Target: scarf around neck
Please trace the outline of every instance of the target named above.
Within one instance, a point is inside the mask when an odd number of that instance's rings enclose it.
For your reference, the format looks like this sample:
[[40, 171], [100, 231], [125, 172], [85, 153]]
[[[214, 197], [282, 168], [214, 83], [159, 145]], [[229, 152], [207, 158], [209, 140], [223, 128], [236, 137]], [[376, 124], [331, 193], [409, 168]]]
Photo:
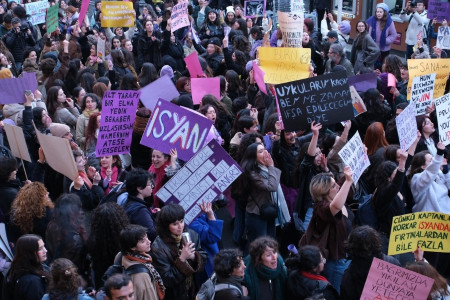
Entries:
[[99, 111], [97, 108], [91, 111], [88, 111], [86, 108], [83, 112], [83, 116], [84, 115], [88, 118], [90, 118], [91, 115], [97, 112], [99, 112]]
[[[381, 33], [380, 40], [380, 50], [384, 48], [386, 44], [386, 32], [387, 30], [390, 26], [392, 22], [392, 20], [389, 13], [384, 27]], [[372, 16], [366, 21], [371, 27], [371, 36], [376, 43], [376, 26], [378, 21], [377, 20], [374, 16]]]
[[316, 280], [328, 282], [328, 281], [325, 277], [318, 274], [309, 273], [309, 272], [302, 271], [301, 274], [304, 277], [312, 280]]

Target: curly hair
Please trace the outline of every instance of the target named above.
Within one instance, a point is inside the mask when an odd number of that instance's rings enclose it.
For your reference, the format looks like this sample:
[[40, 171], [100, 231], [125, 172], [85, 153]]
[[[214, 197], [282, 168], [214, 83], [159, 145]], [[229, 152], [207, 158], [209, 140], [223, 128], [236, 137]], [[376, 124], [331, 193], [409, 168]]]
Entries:
[[274, 239], [270, 237], [266, 236], [267, 237], [261, 237], [256, 239], [252, 242], [251, 243], [249, 247], [249, 252], [251, 259], [252, 262], [255, 266], [262, 263], [261, 257], [266, 250], [267, 248], [271, 248], [278, 252], [278, 242]]
[[41, 218], [45, 216], [46, 207], [53, 208], [54, 206], [50, 199], [47, 197], [48, 191], [42, 183], [38, 182], [32, 182], [34, 183], [27, 184], [20, 189], [11, 207], [12, 219], [15, 224], [20, 227], [21, 231], [24, 233], [32, 233], [33, 229], [33, 220], [36, 218]]
[[242, 254], [240, 250], [236, 249], [221, 249], [215, 256], [213, 261], [214, 263], [214, 270], [220, 278], [229, 278], [231, 275], [234, 269], [239, 268], [242, 260]]
[[70, 259], [62, 258], [57, 258], [51, 265], [50, 272], [51, 270], [51, 276], [48, 291], [49, 289], [49, 298], [53, 300], [75, 299], [78, 294], [78, 288], [82, 286], [84, 282], [81, 277], [77, 272], [77, 268]]
[[351, 259], [364, 258], [372, 258], [374, 257], [381, 258], [382, 242], [380, 236], [376, 230], [369, 226], [365, 225], [353, 229], [349, 236], [348, 240], [345, 245], [348, 253]]

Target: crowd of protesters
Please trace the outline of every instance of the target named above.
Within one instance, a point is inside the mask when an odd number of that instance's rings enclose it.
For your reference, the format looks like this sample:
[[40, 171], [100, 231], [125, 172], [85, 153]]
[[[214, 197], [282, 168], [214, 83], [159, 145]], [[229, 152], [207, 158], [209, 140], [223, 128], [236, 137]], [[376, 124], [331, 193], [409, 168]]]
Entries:
[[[416, 251], [393, 256], [387, 256], [392, 218], [409, 213], [427, 211], [450, 214], [448, 151], [439, 139], [435, 106], [427, 107], [426, 114], [417, 117], [417, 139], [407, 151], [401, 150], [394, 118], [407, 107], [408, 64], [406, 60], [389, 52], [397, 34], [386, 3], [378, 4], [374, 16], [358, 22], [354, 29], [347, 20], [337, 24], [332, 14], [325, 11], [319, 29], [311, 19], [304, 19], [302, 46], [311, 49], [310, 77], [343, 70], [348, 76], [377, 72], [377, 86], [359, 94], [368, 110], [348, 121], [327, 126], [314, 122], [304, 131], [290, 132], [283, 129], [277, 113], [273, 85], [267, 85], [267, 95], [256, 84], [252, 62], [259, 64], [259, 47], [284, 47], [282, 33], [278, 26], [269, 27], [269, 16], [246, 17], [242, 2], [197, 0], [190, 1], [188, 11], [192, 25], [172, 31], [170, 17], [174, 1], [134, 1], [135, 25], [128, 28], [105, 28], [101, 26], [102, 1], [91, 1], [85, 19], [78, 22], [82, 0], [49, 0], [50, 7], [59, 3], [58, 24], [55, 32], [47, 34], [45, 24], [33, 25], [28, 19], [23, 3], [1, 1], [0, 7], [0, 79], [21, 77], [25, 73], [35, 73], [38, 87], [13, 104], [3, 104], [0, 128], [0, 221], [5, 224], [7, 238], [14, 255], [12, 261], [0, 250], [0, 270], [4, 271], [1, 299], [29, 300], [40, 299], [89, 299], [190, 300], [203, 293], [212, 280], [214, 299], [359, 299], [372, 261], [375, 257], [433, 278], [434, 282], [428, 299], [450, 299], [450, 253]], [[165, 75], [171, 78], [181, 96], [167, 101], [200, 113], [213, 122], [215, 138], [242, 169], [243, 173], [215, 203], [200, 203], [202, 214], [187, 226], [184, 222], [185, 210], [178, 204], [165, 204], [155, 194], [186, 162], [179, 159], [175, 149], [165, 153], [139, 144], [152, 112], [140, 102], [136, 111], [130, 154], [96, 157], [95, 151], [102, 113], [102, 99], [106, 90], [138, 90]], [[431, 46], [438, 20], [427, 20], [425, 0], [407, 2], [400, 16], [409, 23], [406, 35], [407, 59], [447, 58], [447, 51]], [[49, 167], [35, 131], [69, 140], [79, 176], [73, 181]], [[198, 54], [204, 77], [220, 77], [220, 99], [206, 94], [199, 105], [193, 104], [190, 76], [183, 59], [194, 52]], [[371, 164], [357, 183], [353, 183], [351, 167], [345, 166], [338, 153], [357, 131], [361, 135]], [[18, 160], [12, 156], [4, 129], [5, 123], [22, 127], [32, 162]], [[362, 194], [371, 195], [377, 223], [371, 227], [360, 221], [357, 208]], [[224, 223], [215, 213], [222, 208], [233, 215], [233, 249], [223, 249]], [[128, 274], [111, 275], [111, 265], [122, 265]], [[100, 38], [105, 44], [105, 57], [96, 56]], [[396, 87], [388, 86], [388, 73], [395, 75]], [[450, 80], [446, 80], [445, 94], [449, 92]], [[348, 37], [352, 31], [358, 35], [351, 41]], [[317, 236], [325, 237], [313, 243]]]

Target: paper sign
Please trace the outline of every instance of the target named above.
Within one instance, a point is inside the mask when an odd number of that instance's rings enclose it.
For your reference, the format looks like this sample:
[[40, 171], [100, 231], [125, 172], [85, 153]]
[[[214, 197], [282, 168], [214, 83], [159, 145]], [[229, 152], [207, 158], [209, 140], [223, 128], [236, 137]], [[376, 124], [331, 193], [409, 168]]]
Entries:
[[134, 26], [135, 18], [133, 13], [134, 11], [133, 6], [133, 2], [111, 1], [103, 1], [101, 8], [102, 17], [101, 22], [101, 27], [130, 27]]
[[353, 172], [352, 178], [355, 185], [364, 171], [366, 169], [370, 166], [370, 162], [366, 152], [365, 147], [358, 132], [356, 132], [354, 136], [346, 143], [339, 153], [338, 153], [342, 160], [346, 166], [350, 166]]
[[64, 175], [73, 181], [78, 177], [78, 172], [72, 150], [68, 139], [47, 135], [40, 133], [35, 127], [35, 131], [40, 145], [44, 152], [47, 164], [56, 171]]
[[170, 19], [171, 19], [171, 32], [173, 32], [180, 28], [186, 27], [190, 25], [188, 14], [188, 4], [190, 4], [186, 1], [181, 1], [177, 4], [173, 6]]
[[364, 102], [357, 91], [356, 90], [354, 86], [349, 86], [349, 88], [352, 100], [353, 110], [354, 116], [356, 116], [367, 111], [367, 109]]
[[382, 300], [407, 299], [426, 300], [434, 282], [433, 279], [420, 274], [384, 261], [374, 257], [371, 267], [368, 274], [360, 300]]
[[450, 94], [447, 94], [439, 98], [435, 99], [435, 105], [438, 123], [439, 139], [446, 147], [450, 142]]
[[204, 75], [203, 71], [201, 66], [196, 52], [193, 52], [193, 53], [186, 57], [184, 59], [191, 78], [202, 78]]
[[450, 215], [436, 212], [418, 212], [414, 213], [393, 217], [391, 232], [389, 240], [389, 245], [388, 254], [393, 255], [415, 251], [419, 247], [426, 252], [437, 252], [450, 253], [450, 245], [449, 241], [450, 227]]
[[97, 40], [97, 57], [98, 57], [103, 60], [105, 59], [105, 40], [99, 37]]
[[191, 31], [192, 37], [198, 45], [199, 44], [201, 43], [201, 41], [199, 37], [197, 32], [194, 27], [195, 27], [193, 23], [193, 20], [191, 23]]
[[450, 72], [450, 58], [445, 59], [408, 59], [409, 82], [408, 83], [408, 100], [411, 99], [411, 90], [413, 78], [418, 76], [436, 73], [434, 88], [434, 97], [436, 98], [444, 95], [445, 90], [445, 86]]
[[85, 17], [88, 10], [90, 0], [82, 0], [81, 6], [79, 14], [78, 21], [80, 25], [80, 27], [83, 23]]
[[199, 204], [203, 202], [212, 202], [242, 174], [241, 168], [215, 140], [211, 140], [205, 147], [188, 161], [181, 170], [169, 180], [156, 194], [159, 199], [166, 203], [178, 203], [186, 210], [185, 223], [190, 224], [201, 212]]
[[417, 137], [417, 131], [416, 112], [414, 104], [411, 103], [397, 116], [395, 120], [400, 143], [400, 148], [405, 151], [409, 149], [409, 147], [413, 144]]
[[139, 91], [106, 91], [103, 98], [102, 113], [96, 148], [96, 157], [129, 153], [131, 144], [133, 127], [136, 115], [136, 111], [141, 92]]
[[177, 148], [178, 156], [181, 160], [187, 161], [193, 157], [207, 142], [207, 136], [213, 124], [210, 120], [200, 114], [178, 106], [167, 101], [160, 99], [157, 103], [145, 130], [140, 143], [146, 146], [160, 151], [169, 155], [170, 149]]
[[436, 47], [442, 49], [450, 49], [450, 27], [446, 26], [439, 26], [437, 34], [438, 32], [436, 43]]
[[304, 11], [304, 7], [303, 0], [291, 0], [290, 3], [290, 11], [293, 12], [302, 12]]
[[45, 1], [42, 1], [27, 3], [25, 5], [26, 12], [29, 16], [28, 20], [34, 25], [45, 23], [45, 18], [47, 10], [48, 7], [49, 9], [49, 2], [44, 0]]
[[442, 22], [443, 19], [446, 19], [448, 21], [450, 14], [450, 2], [447, 1], [449, 0], [428, 0], [427, 11], [427, 18], [430, 20], [434, 20], [432, 19], [436, 18], [438, 22]]
[[23, 77], [15, 78], [0, 79], [0, 104], [21, 103], [25, 102], [25, 91], [28, 90], [35, 91], [37, 88], [37, 82], [35, 73], [28, 73], [24, 72], [22, 76]]
[[265, 73], [264, 72], [255, 62], [256, 61], [252, 61], [253, 71], [254, 78], [261, 92], [262, 92], [267, 95], [268, 94], [266, 88], [266, 86], [264, 80]]
[[265, 77], [264, 79], [266, 83], [277, 84], [303, 79], [309, 77], [309, 70], [311, 55], [311, 49], [307, 48], [295, 48], [273, 47], [259, 47], [259, 53], [260, 67], [265, 73]]
[[254, 0], [252, 1], [244, 1], [244, 16], [247, 17], [253, 18], [258, 17], [263, 17], [266, 11], [266, 0]]
[[344, 120], [349, 120], [353, 118], [353, 110], [352, 101], [345, 71], [339, 71], [319, 76], [282, 84], [275, 85], [275, 88], [280, 107], [284, 125], [287, 131], [291, 131], [304, 130], [310, 128], [310, 124], [314, 121], [323, 125], [334, 124]]
[[302, 47], [303, 31], [303, 27], [304, 21], [303, 12], [283, 12], [279, 11], [277, 12], [280, 29], [282, 32], [283, 47], [291, 47], [298, 48]]
[[373, 72], [370, 73], [362, 74], [348, 77], [348, 82], [349, 86], [354, 86], [357, 92], [366, 92], [368, 89], [373, 88], [377, 88], [377, 74]]
[[389, 72], [387, 77], [388, 81], [387, 86], [390, 87], [396, 87], [396, 79], [394, 75], [390, 73]]
[[57, 31], [56, 30], [58, 26], [58, 19], [59, 3], [56, 4], [52, 6], [47, 9], [46, 23], [47, 33], [49, 35], [55, 31]]
[[418, 76], [413, 78], [413, 82], [411, 96], [411, 103], [415, 104], [416, 112], [417, 116], [421, 115], [426, 114], [426, 108], [432, 105], [433, 99], [434, 86], [436, 75], [435, 73], [426, 75]]
[[165, 100], [170, 101], [174, 98], [179, 97], [180, 95], [169, 75], [165, 75], [152, 82], [141, 89], [141, 101], [144, 105], [144, 106], [153, 111], [155, 107], [157, 102], [160, 98]]
[[28, 149], [22, 128], [17, 126], [12, 125], [4, 122], [4, 127], [7, 137], [11, 152], [16, 157], [31, 162], [31, 157], [30, 157]]
[[221, 99], [220, 90], [220, 77], [215, 77], [213, 78], [192, 78], [191, 81], [192, 98], [194, 104], [200, 104], [204, 95], [210, 94], [214, 96], [219, 100]]

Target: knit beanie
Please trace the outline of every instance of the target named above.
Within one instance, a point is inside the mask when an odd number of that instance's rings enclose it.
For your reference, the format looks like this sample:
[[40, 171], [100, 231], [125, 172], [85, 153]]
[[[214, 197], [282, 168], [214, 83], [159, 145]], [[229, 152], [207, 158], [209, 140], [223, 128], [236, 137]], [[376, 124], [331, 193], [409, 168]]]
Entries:
[[339, 29], [341, 32], [342, 33], [346, 35], [350, 34], [351, 28], [350, 22], [346, 20], [342, 21], [339, 25]]
[[67, 125], [59, 123], [52, 123], [49, 128], [50, 131], [52, 135], [57, 137], [61, 137], [61, 138], [68, 133], [70, 133], [70, 129]]

